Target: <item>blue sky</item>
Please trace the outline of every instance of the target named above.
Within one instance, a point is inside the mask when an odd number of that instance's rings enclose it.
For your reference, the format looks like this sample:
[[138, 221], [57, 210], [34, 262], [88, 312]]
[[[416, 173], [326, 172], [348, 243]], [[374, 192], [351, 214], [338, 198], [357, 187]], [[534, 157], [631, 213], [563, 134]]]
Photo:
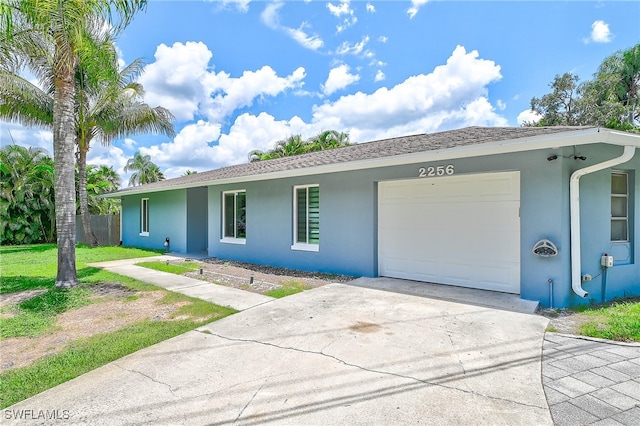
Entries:
[[[364, 142], [388, 137], [453, 129], [468, 126], [517, 126], [528, 117], [530, 98], [546, 94], [555, 75], [570, 72], [589, 80], [605, 56], [640, 43], [640, 1], [374, 1], [208, 1], [150, 0], [148, 6], [119, 37], [116, 45], [125, 64], [141, 56], [147, 65], [140, 79], [146, 90], [145, 100], [153, 106], [160, 105], [172, 110], [178, 135], [173, 139], [155, 135], [137, 135], [115, 142], [111, 147], [93, 146], [89, 154], [89, 163], [113, 165], [127, 183], [123, 165], [138, 150], [151, 156], [168, 177], [176, 177], [188, 170], [203, 171], [247, 161], [247, 153], [255, 149], [270, 149], [276, 141], [297, 133], [306, 138], [328, 128], [348, 132], [353, 142]], [[16, 144], [42, 146], [52, 153], [52, 133], [44, 129], [26, 129], [14, 123], [0, 123], [0, 144], [10, 143], [9, 131]]]

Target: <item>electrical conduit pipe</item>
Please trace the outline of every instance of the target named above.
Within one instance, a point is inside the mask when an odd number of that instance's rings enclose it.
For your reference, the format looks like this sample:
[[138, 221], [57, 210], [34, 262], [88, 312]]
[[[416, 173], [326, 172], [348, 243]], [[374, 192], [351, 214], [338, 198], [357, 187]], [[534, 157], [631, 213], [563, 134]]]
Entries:
[[632, 159], [635, 153], [635, 146], [625, 146], [622, 155], [616, 158], [600, 163], [596, 164], [574, 171], [570, 179], [570, 230], [571, 252], [571, 283], [573, 292], [583, 298], [587, 297], [589, 293], [582, 288], [581, 281], [581, 250], [580, 246], [581, 242], [580, 227], [580, 207], [579, 202], [580, 198], [579, 181], [582, 176], [624, 163]]

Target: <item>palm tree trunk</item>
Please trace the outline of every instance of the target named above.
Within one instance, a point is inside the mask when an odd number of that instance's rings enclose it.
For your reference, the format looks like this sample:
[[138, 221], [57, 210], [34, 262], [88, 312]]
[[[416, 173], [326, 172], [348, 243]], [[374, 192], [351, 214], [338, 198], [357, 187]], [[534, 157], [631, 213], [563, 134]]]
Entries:
[[58, 255], [57, 275], [55, 287], [60, 288], [68, 288], [78, 285], [76, 266], [75, 239], [75, 194], [74, 157], [75, 137], [74, 108], [74, 81], [73, 66], [66, 66], [58, 72], [54, 82], [55, 86], [54, 95], [54, 121], [53, 125], [54, 147], [54, 182]]
[[83, 228], [86, 243], [93, 247], [98, 246], [98, 241], [91, 227], [90, 214], [88, 205], [87, 184], [86, 167], [87, 147], [85, 146], [78, 145], [78, 188], [80, 205], [80, 209]]

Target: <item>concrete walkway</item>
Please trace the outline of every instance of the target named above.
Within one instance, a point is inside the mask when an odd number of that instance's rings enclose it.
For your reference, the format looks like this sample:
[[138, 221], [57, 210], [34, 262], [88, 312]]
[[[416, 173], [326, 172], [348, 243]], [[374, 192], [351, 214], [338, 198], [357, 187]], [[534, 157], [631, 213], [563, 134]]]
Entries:
[[[332, 284], [277, 300], [255, 294], [134, 266], [147, 258], [103, 263], [94, 265], [221, 305], [244, 311], [135, 353], [3, 410], [3, 424], [196, 424], [319, 424], [550, 425], [639, 425], [640, 415], [640, 345], [628, 345], [543, 332], [548, 320], [540, 316], [510, 311], [523, 308], [517, 304], [501, 309], [432, 298], [423, 289], [416, 295], [378, 290], [359, 281], [352, 285]], [[57, 414], [46, 422], [35, 418], [36, 414]], [[168, 260], [174, 257], [160, 256], [154, 260]], [[377, 282], [383, 289], [389, 282]]]
[[138, 259], [129, 259], [96, 263], [91, 264], [88, 266], [96, 267], [153, 284], [171, 291], [177, 292], [223, 306], [227, 306], [240, 311], [274, 300], [273, 298], [259, 294], [236, 289], [170, 273], [163, 272], [135, 265], [137, 263], [152, 261], [165, 261], [178, 260], [184, 258], [168, 255], [157, 256]]

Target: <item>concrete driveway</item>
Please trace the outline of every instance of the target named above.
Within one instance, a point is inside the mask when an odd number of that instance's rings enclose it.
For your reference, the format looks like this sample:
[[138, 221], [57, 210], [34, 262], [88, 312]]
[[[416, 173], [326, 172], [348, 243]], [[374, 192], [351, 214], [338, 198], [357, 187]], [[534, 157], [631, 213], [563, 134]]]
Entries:
[[[471, 424], [536, 425], [553, 424], [541, 382], [541, 350], [546, 319], [537, 316], [332, 283], [323, 287], [263, 304], [133, 354], [4, 410], [2, 424], [12, 424], [6, 413], [57, 416], [59, 424], [189, 424], [264, 424], [269, 423], [302, 425], [407, 424]], [[51, 420], [23, 420], [14, 423], [26, 424], [55, 423]]]

